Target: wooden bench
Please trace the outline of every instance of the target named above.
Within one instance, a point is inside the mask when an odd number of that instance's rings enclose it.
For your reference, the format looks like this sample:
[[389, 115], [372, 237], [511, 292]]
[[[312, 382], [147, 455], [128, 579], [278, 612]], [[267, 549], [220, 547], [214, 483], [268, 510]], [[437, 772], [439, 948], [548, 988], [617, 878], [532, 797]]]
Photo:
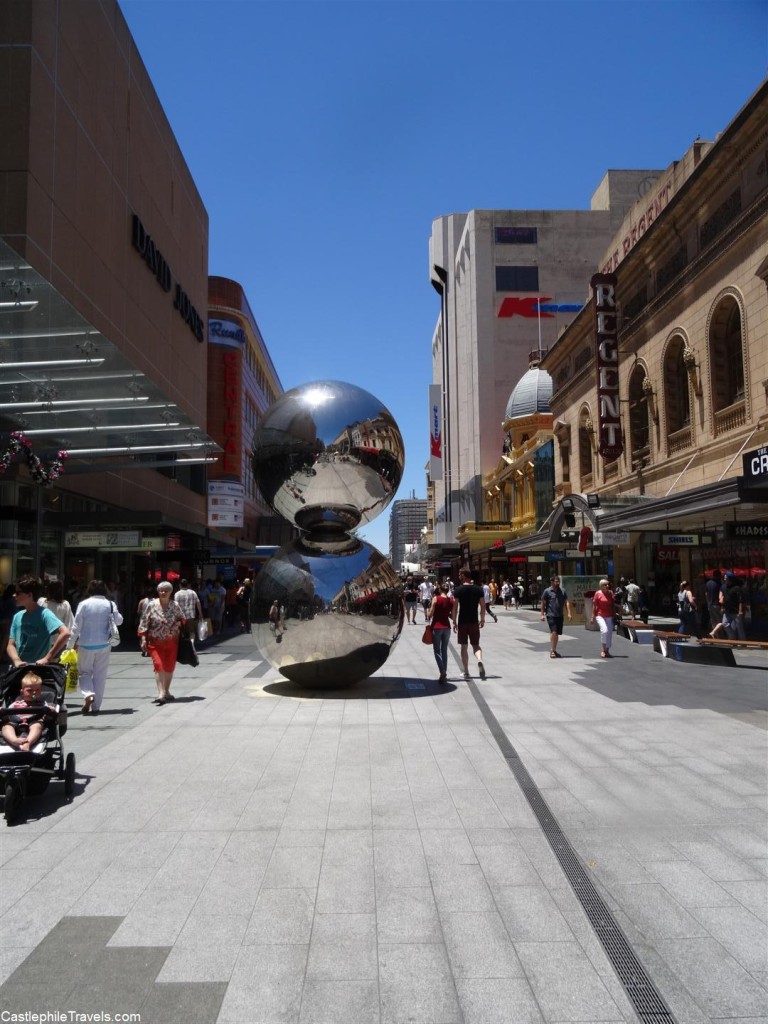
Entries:
[[665, 657], [681, 660], [676, 653], [676, 648], [686, 645], [691, 637], [687, 634], [681, 634], [673, 631], [653, 630], [653, 650]]
[[705, 637], [698, 640], [699, 645], [712, 648], [751, 649], [762, 650], [768, 652], [768, 641], [750, 640], [736, 640]]
[[748, 640], [713, 639], [706, 637], [698, 639], [685, 634], [656, 630], [654, 634], [654, 650], [666, 657], [681, 662], [701, 664], [719, 664], [729, 667], [737, 667], [733, 650], [761, 650], [768, 653], [768, 641]]
[[649, 644], [653, 643], [654, 628], [641, 620], [624, 619], [618, 621], [616, 628], [617, 634], [635, 643], [645, 644]]

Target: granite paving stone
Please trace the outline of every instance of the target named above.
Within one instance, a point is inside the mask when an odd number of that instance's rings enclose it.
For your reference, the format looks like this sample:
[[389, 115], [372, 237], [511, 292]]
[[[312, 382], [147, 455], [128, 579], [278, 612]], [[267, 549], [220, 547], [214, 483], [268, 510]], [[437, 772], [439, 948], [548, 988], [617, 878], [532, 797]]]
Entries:
[[515, 942], [515, 948], [536, 999], [547, 1021], [622, 1021], [622, 1014], [603, 982], [582, 950], [576, 942]]
[[555, 941], [570, 941], [573, 937], [570, 929], [557, 904], [545, 887], [540, 884], [536, 886], [523, 885], [503, 886], [494, 891], [495, 900], [507, 931], [513, 942], [526, 941], [536, 942]]
[[440, 917], [446, 946], [451, 964], [454, 978], [504, 978], [522, 975], [522, 969], [507, 931], [497, 911], [481, 913], [442, 913]]
[[299, 1020], [301, 1024], [380, 1024], [380, 1011], [378, 982], [374, 980], [329, 980], [313, 977], [308, 977], [304, 986]]
[[226, 989], [218, 1019], [219, 1024], [255, 1024], [262, 1021], [278, 1024], [296, 1024], [299, 1019], [308, 948], [302, 945], [263, 945], [242, 947]]
[[657, 948], [685, 987], [696, 996], [696, 1000], [710, 1017], [765, 1015], [768, 991], [754, 980], [750, 975], [715, 939], [708, 938], [667, 940], [657, 943]]
[[416, 1024], [462, 1024], [462, 1016], [455, 985], [445, 948], [442, 944], [393, 944], [381, 943], [378, 948], [381, 1013], [382, 1024], [401, 1024], [406, 1021]]
[[[637, 1024], [629, 997], [460, 673], [456, 648], [451, 646], [451, 687], [436, 687], [432, 653], [420, 643], [421, 629], [405, 630], [386, 665], [367, 683], [342, 691], [300, 691], [255, 657], [252, 638], [232, 636], [206, 649], [198, 669], [176, 673], [177, 702], [159, 710], [149, 704], [147, 667], [136, 652], [115, 652], [108, 700], [136, 713], [81, 720], [73, 703], [68, 740], [78, 757], [78, 784], [71, 804], [52, 792], [35, 801], [0, 843], [0, 1007], [55, 1008], [71, 993], [88, 1012], [134, 1008], [154, 1024], [253, 1024], [315, 1022], [370, 1024]], [[480, 691], [550, 806], [563, 832], [680, 1024], [768, 1024], [768, 838], [768, 696], [757, 672], [698, 665], [695, 673], [618, 639], [616, 664], [599, 663], [593, 635], [576, 626], [565, 629], [560, 663], [546, 660], [548, 639], [534, 611], [500, 612], [484, 639], [489, 676]], [[104, 982], [85, 991], [81, 978], [99, 961]], [[200, 758], [202, 744], [216, 756]]]
[[376, 918], [378, 942], [391, 944], [400, 943], [438, 943], [443, 941], [443, 934], [432, 888], [425, 886], [388, 889], [376, 889]]
[[723, 947], [749, 972], [768, 972], [768, 926], [745, 908], [741, 907], [706, 906], [693, 909], [692, 914]]
[[457, 980], [457, 992], [463, 1016], [464, 1024], [544, 1024], [544, 1018], [526, 978], [516, 977], [514, 978], [461, 978]]
[[377, 976], [376, 951], [376, 923], [374, 914], [329, 914], [317, 913], [314, 919], [307, 968], [307, 976], [337, 980], [375, 980]]
[[289, 888], [265, 889], [261, 892], [251, 915], [242, 941], [244, 945], [285, 944], [308, 944], [311, 937], [315, 905], [315, 891], [309, 889]]

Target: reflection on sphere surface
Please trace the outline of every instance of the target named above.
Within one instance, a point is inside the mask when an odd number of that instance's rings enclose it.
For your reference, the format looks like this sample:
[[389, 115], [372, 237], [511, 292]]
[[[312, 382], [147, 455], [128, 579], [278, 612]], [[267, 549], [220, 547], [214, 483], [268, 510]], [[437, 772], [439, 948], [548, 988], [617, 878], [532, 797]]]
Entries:
[[[371, 675], [383, 665], [401, 632], [404, 616], [401, 583], [390, 562], [376, 548], [360, 539], [339, 534], [333, 541], [317, 541], [306, 537], [283, 546], [261, 569], [252, 589], [251, 616], [256, 643], [263, 657], [289, 680], [308, 687], [331, 688], [350, 685]], [[279, 621], [270, 623], [270, 610], [278, 602]]]
[[313, 531], [319, 527], [349, 530], [371, 521], [390, 504], [400, 483], [404, 467], [404, 449], [401, 433], [389, 410], [370, 393], [354, 385], [338, 381], [318, 381], [292, 389], [281, 396], [267, 411], [254, 437], [252, 456], [252, 466], [257, 485], [265, 499], [278, 514], [304, 531]]

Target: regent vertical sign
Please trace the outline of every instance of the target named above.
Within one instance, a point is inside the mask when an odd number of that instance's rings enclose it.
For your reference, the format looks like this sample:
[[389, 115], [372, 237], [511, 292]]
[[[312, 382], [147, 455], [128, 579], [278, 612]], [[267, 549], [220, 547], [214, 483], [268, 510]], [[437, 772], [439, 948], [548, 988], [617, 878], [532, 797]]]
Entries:
[[598, 425], [598, 452], [605, 461], [615, 461], [623, 452], [620, 415], [616, 299], [615, 295], [616, 279], [615, 274], [596, 274], [591, 280], [595, 313], [595, 329]]

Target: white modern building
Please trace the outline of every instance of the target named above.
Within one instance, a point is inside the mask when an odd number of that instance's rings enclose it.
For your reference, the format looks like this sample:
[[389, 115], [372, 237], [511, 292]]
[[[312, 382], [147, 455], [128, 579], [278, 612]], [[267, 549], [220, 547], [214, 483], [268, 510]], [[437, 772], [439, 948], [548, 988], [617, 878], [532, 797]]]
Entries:
[[432, 342], [433, 383], [440, 386], [442, 405], [442, 475], [433, 472], [430, 483], [434, 491], [434, 528], [431, 540], [436, 549], [455, 545], [460, 525], [482, 519], [482, 479], [498, 465], [503, 438], [501, 427], [510, 393], [528, 368], [531, 352], [547, 350], [587, 301], [590, 279], [628, 210], [642, 195], [653, 195], [661, 170], [608, 171], [592, 198], [590, 210], [567, 211], [529, 210], [478, 210], [441, 217], [433, 222], [429, 248], [430, 280], [442, 299]]

